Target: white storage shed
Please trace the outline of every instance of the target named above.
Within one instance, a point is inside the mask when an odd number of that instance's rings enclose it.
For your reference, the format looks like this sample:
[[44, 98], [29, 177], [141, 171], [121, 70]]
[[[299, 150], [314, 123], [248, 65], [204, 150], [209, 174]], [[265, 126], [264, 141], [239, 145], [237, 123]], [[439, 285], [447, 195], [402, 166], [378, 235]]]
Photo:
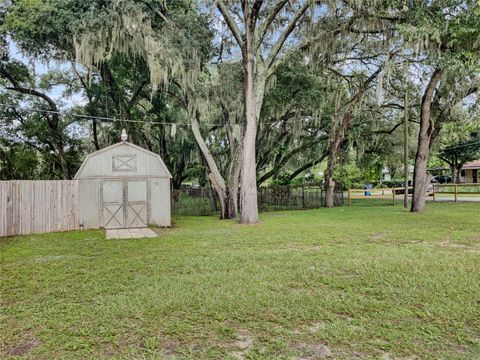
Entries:
[[[104, 228], [108, 229], [123, 228], [139, 228], [151, 225], [166, 227], [171, 225], [171, 175], [160, 156], [126, 141], [122, 141], [88, 155], [74, 178], [79, 181], [79, 223], [86, 228]], [[126, 134], [122, 133], [122, 139], [126, 139]]]

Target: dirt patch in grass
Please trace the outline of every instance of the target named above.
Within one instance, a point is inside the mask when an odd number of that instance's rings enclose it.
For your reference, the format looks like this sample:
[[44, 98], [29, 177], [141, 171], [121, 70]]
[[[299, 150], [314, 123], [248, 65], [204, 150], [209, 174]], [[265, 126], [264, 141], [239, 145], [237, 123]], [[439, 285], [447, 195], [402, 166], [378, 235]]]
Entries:
[[309, 326], [308, 329], [312, 334], [314, 334], [321, 330], [326, 328], [326, 324], [324, 322], [320, 321], [321, 322], [316, 322]]
[[293, 244], [288, 244], [287, 246], [279, 247], [270, 251], [275, 252], [283, 252], [287, 251], [304, 252], [315, 252], [319, 251], [323, 249], [323, 247], [319, 245], [315, 245], [297, 244], [291, 243]]
[[417, 242], [416, 245], [419, 245], [433, 247], [437, 247], [449, 249], [462, 250], [467, 252], [480, 253], [480, 246], [472, 244], [471, 245], [462, 243], [455, 243], [450, 240], [451, 239], [446, 239], [446, 240], [439, 242], [435, 243], [425, 242]]
[[373, 241], [378, 241], [382, 240], [386, 238], [388, 234], [385, 232], [378, 232], [380, 233], [376, 233], [370, 236], [369, 239]]
[[282, 212], [279, 211], [275, 212], [269, 212], [268, 215], [270, 217], [292, 217], [292, 214], [288, 212]]
[[460, 354], [462, 354], [467, 353], [468, 349], [465, 345], [458, 344], [454, 344], [453, 347], [454, 352]]
[[419, 358], [415, 355], [403, 357], [394, 356], [388, 353], [382, 353], [379, 358], [381, 360], [416, 360]]
[[181, 346], [180, 342], [174, 340], [170, 340], [163, 343], [160, 345], [162, 352], [168, 357], [173, 357], [176, 353], [178, 348], [182, 347]]
[[323, 344], [312, 344], [300, 343], [302, 344], [294, 345], [294, 349], [299, 351], [301, 354], [293, 358], [295, 360], [313, 360], [331, 358], [333, 354], [329, 347]]
[[111, 358], [117, 355], [117, 350], [114, 345], [110, 342], [102, 342], [101, 345], [99, 353], [101, 353], [108, 358]]
[[7, 350], [7, 354], [10, 356], [22, 356], [27, 354], [34, 349], [40, 345], [40, 340], [36, 339], [30, 339], [32, 340], [25, 341], [15, 346], [8, 349]]
[[480, 242], [480, 235], [473, 235], [471, 238], [471, 240]]
[[[159, 236], [164, 236], [168, 235], [169, 229], [170, 228], [160, 227], [152, 227], [151, 230], [152, 230]], [[179, 227], [177, 226], [173, 222], [171, 228]]]
[[237, 335], [236, 342], [235, 340], [234, 347], [237, 349], [232, 354], [233, 357], [240, 360], [245, 359], [248, 353], [253, 347], [253, 339], [251, 335], [248, 331], [244, 330], [240, 330]]

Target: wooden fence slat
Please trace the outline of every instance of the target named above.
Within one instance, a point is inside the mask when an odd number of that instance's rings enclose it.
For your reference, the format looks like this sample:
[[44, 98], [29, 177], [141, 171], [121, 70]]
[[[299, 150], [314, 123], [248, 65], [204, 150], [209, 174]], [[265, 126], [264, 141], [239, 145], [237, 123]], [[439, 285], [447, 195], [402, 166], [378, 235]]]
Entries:
[[0, 237], [24, 234], [73, 230], [78, 229], [79, 225], [78, 212], [79, 204], [79, 188], [78, 181], [74, 180], [48, 181], [0, 181]]
[[13, 205], [12, 212], [13, 218], [12, 231], [15, 235], [16, 234], [20, 233], [20, 211], [21, 201], [20, 194], [19, 183], [20, 182], [16, 181], [13, 184], [12, 193], [13, 191]]
[[44, 204], [45, 218], [45, 232], [50, 232], [52, 231], [51, 216], [50, 204], [51, 198], [51, 191], [52, 183], [50, 182], [45, 182], [45, 200]]
[[28, 205], [29, 201], [28, 197], [29, 195], [28, 191], [27, 190], [28, 183], [26, 182], [21, 182], [19, 183], [20, 189], [20, 194], [21, 198], [20, 207], [20, 222], [19, 220], [20, 226], [19, 233], [24, 234], [28, 232], [27, 228], [29, 225], [29, 210], [30, 210]]
[[55, 206], [56, 210], [56, 220], [55, 218], [56, 229], [61, 229], [62, 227], [61, 223], [62, 215], [62, 209], [61, 205], [62, 191], [61, 182], [56, 183], [56, 202]]
[[37, 210], [41, 203], [39, 186], [39, 182], [35, 181], [33, 184], [33, 192], [32, 196], [34, 199], [34, 206], [32, 210], [32, 219], [34, 223], [33, 229], [33, 233], [41, 232], [39, 223], [40, 224], [41, 220], [39, 216], [39, 214]]
[[62, 189], [62, 193], [63, 195], [61, 200], [62, 202], [62, 218], [61, 227], [67, 229], [68, 229], [68, 221], [67, 216], [68, 218], [67, 207], [68, 192], [68, 188], [67, 183], [63, 182], [61, 183]]
[[5, 188], [6, 183], [0, 183], [0, 236], [5, 236], [6, 234], [5, 221], [6, 213], [6, 209], [7, 203], [6, 205]]

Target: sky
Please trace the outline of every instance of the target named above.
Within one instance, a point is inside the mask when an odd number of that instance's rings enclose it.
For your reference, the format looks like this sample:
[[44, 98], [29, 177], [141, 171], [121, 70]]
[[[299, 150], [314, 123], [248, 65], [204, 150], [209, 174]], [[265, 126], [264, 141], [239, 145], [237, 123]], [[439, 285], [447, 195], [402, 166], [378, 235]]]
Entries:
[[[11, 39], [7, 39], [9, 47], [10, 57], [19, 61], [27, 65], [33, 69], [37, 75], [45, 74], [53, 70], [70, 70], [71, 64], [65, 62], [51, 61], [47, 63], [41, 61], [27, 56], [22, 53], [19, 48]], [[45, 93], [54, 100], [61, 111], [63, 111], [73, 107], [86, 104], [86, 99], [79, 93], [74, 93], [73, 95], [65, 94], [65, 86], [56, 86]], [[81, 123], [73, 123], [68, 126], [67, 130], [71, 136], [80, 138], [89, 136], [88, 127], [82, 126]], [[4, 91], [9, 91], [0, 87], [0, 94]]]
[[[70, 69], [71, 64], [54, 61], [50, 61], [46, 63], [30, 57], [25, 56], [11, 39], [7, 39], [9, 46], [9, 50], [11, 58], [18, 60], [32, 67], [37, 75], [45, 74], [49, 71], [54, 70], [66, 70]], [[63, 86], [54, 86], [51, 91], [47, 91], [47, 95], [51, 97], [55, 100], [60, 103], [63, 109], [78, 105], [83, 105], [87, 102], [80, 93], [76, 93], [71, 96], [64, 95], [65, 87]]]

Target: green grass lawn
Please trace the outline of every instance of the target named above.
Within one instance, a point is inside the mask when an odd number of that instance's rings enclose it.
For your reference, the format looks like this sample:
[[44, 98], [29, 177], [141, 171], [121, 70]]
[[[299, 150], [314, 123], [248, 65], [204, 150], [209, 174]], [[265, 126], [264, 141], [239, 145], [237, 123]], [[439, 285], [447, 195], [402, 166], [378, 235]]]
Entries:
[[325, 356], [342, 359], [361, 358], [480, 359], [480, 204], [429, 203], [426, 214], [410, 214], [398, 206], [357, 206], [326, 209], [264, 213], [258, 226], [243, 226], [231, 221], [219, 221], [212, 217], [176, 218], [173, 228], [161, 230], [159, 238], [135, 240], [105, 240], [102, 230], [25, 236], [1, 240], [1, 279], [0, 358], [12, 356], [40, 359], [64, 358], [87, 359], [116, 358], [120, 359], [215, 358], [271, 359], [282, 358], [316, 359]]

